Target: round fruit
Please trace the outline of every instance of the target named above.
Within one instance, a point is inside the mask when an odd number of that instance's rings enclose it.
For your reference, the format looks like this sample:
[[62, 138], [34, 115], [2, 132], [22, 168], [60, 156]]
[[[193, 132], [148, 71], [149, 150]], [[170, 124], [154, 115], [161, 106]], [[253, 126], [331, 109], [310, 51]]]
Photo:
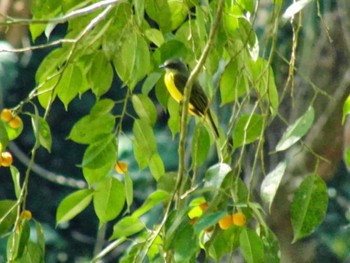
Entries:
[[0, 161], [0, 165], [4, 167], [8, 167], [12, 165], [13, 161], [12, 154], [9, 152], [3, 152], [1, 155]]
[[232, 215], [227, 215], [225, 216], [219, 220], [219, 227], [224, 230], [225, 230], [229, 229], [232, 225]]
[[1, 120], [5, 122], [9, 122], [13, 117], [12, 111], [10, 109], [6, 109], [6, 108], [2, 110], [1, 113]]
[[9, 125], [11, 128], [16, 129], [20, 127], [22, 122], [20, 118], [21, 117], [16, 116], [14, 117], [10, 120]]
[[116, 172], [118, 172], [120, 174], [125, 174], [128, 170], [128, 166], [126, 162], [118, 162], [115, 164], [115, 168]]
[[23, 210], [25, 211], [22, 211], [20, 216], [22, 220], [23, 219], [30, 220], [32, 218], [32, 214], [31, 211], [27, 210]]
[[246, 223], [246, 217], [243, 213], [239, 212], [238, 212], [232, 215], [232, 221], [234, 225], [239, 226], [244, 226]]

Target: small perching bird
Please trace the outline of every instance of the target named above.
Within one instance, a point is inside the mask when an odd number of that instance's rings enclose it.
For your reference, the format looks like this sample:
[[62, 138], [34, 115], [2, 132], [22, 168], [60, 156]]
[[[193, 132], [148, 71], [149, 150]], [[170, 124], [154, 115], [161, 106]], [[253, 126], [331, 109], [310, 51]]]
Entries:
[[[172, 58], [165, 61], [160, 67], [165, 69], [166, 71], [164, 78], [165, 85], [173, 99], [179, 103], [183, 102], [183, 95], [185, 86], [190, 75], [190, 73], [186, 66], [180, 59], [176, 58]], [[189, 112], [193, 114], [201, 117], [205, 119], [210, 125], [213, 131], [215, 138], [219, 138], [219, 133], [216, 125], [213, 119], [210, 111], [208, 98], [200, 85], [196, 80], [193, 84], [189, 101]]]

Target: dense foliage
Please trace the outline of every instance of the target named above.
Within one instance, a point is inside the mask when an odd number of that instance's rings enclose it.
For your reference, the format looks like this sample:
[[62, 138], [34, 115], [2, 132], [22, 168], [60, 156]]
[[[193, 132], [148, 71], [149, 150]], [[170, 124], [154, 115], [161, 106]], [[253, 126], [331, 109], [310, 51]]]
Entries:
[[[56, 47], [42, 61], [35, 74], [35, 87], [11, 109], [2, 109], [0, 127], [0, 164], [11, 171], [15, 198], [0, 200], [0, 233], [7, 241], [7, 261], [12, 262], [43, 262], [45, 258], [45, 237], [42, 223], [32, 216], [28, 203], [29, 185], [32, 180], [36, 157], [44, 149], [53, 154], [53, 137], [58, 128], [49, 123], [56, 104], [61, 104], [68, 113], [80, 108], [72, 105], [78, 98], [90, 108], [66, 132], [70, 147], [83, 147], [79, 165], [84, 181], [62, 199], [57, 199], [56, 224], [62, 227], [92, 206], [99, 223], [99, 231], [92, 260], [96, 262], [121, 247], [127, 250], [119, 257], [121, 262], [194, 262], [198, 259], [230, 260], [237, 255], [242, 255], [246, 262], [279, 262], [281, 254], [278, 240], [266, 221], [265, 214], [269, 213], [280, 185], [291, 161], [285, 152], [296, 146], [301, 146], [318, 160], [323, 159], [301, 141], [314, 123], [315, 113], [312, 100], [305, 104], [304, 112], [290, 121], [285, 120], [280, 110], [289, 92], [293, 98], [297, 37], [293, 38], [286, 86], [276, 86], [274, 64], [279, 29], [289, 22], [296, 31], [295, 18], [301, 19], [301, 12], [312, 0], [293, 2], [288, 6], [281, 0], [269, 4], [267, 18], [261, 19], [260, 1], [246, 0], [227, 1], [223, 0], [210, 1], [135, 0], [73, 1], [37, 0], [32, 3], [33, 18], [29, 20], [9, 18], [2, 25], [29, 24], [33, 45], [28, 50]], [[317, 173], [318, 161], [313, 172], [305, 175], [294, 192], [290, 213], [295, 242], [313, 233], [324, 219], [328, 203], [327, 186]], [[184, 103], [178, 104], [169, 96], [163, 80], [164, 72], [158, 68], [166, 59], [180, 57], [192, 71], [186, 86]], [[220, 138], [215, 139], [205, 121], [188, 115], [188, 98], [195, 79], [199, 81], [209, 98], [214, 119], [218, 123]], [[34, 139], [27, 168], [23, 174], [13, 164], [9, 144], [31, 125]], [[267, 134], [275, 129], [276, 120], [284, 122], [283, 131], [274, 143], [267, 143]], [[67, 26], [64, 37], [51, 41], [51, 36], [61, 23]], [[267, 35], [261, 36], [255, 22], [259, 20], [266, 21]], [[165, 129], [160, 115], [169, 113]], [[153, 177], [140, 180], [138, 170], [147, 171], [141, 175]], [[276, 161], [267, 164], [267, 155], [273, 155]], [[349, 113], [348, 101], [344, 107], [344, 116]], [[48, 43], [39, 44], [44, 34]], [[141, 184], [152, 184], [152, 191], [147, 188]], [[31, 124], [21, 120], [29, 117]], [[132, 128], [126, 127], [131, 120]], [[322, 92], [316, 89], [315, 96]], [[173, 143], [167, 141], [171, 136]]]

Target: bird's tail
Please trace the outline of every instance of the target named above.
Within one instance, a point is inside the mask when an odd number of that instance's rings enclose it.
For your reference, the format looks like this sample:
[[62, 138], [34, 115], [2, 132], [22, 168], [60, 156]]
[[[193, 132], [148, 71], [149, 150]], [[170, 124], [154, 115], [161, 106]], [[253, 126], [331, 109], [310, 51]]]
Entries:
[[212, 117], [210, 109], [208, 109], [206, 115], [207, 118], [206, 118], [210, 125], [215, 137], [215, 139], [218, 139], [219, 137], [219, 132], [217, 127]]

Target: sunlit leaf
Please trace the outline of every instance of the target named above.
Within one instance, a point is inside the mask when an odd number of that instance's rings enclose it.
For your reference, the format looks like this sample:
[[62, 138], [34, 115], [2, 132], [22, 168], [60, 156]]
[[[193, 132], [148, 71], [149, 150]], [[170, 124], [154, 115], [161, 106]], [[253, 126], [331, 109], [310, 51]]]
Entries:
[[251, 115], [249, 114], [245, 115], [242, 115], [238, 120], [236, 126], [234, 130], [233, 135], [234, 148], [237, 148], [243, 145], [246, 145], [251, 143], [259, 139], [262, 134], [262, 132], [264, 128], [264, 117], [260, 115], [254, 114]]
[[1, 120], [0, 122], [0, 136], [1, 150], [6, 149], [7, 145], [8, 147], [9, 140], [7, 132], [5, 125]]
[[231, 171], [231, 167], [228, 164], [224, 163], [219, 163], [212, 166], [206, 171], [205, 176], [205, 187], [209, 187], [220, 188], [223, 181], [227, 174]]
[[107, 177], [102, 180], [96, 183], [95, 187], [95, 191], [93, 200], [94, 206], [95, 211], [101, 223], [104, 223], [114, 219], [119, 215], [123, 208], [125, 203], [125, 197], [124, 186], [120, 181], [115, 178], [111, 177]]
[[136, 94], [132, 96], [132, 101], [133, 107], [139, 118], [145, 121], [153, 127], [156, 122], [157, 118], [157, 111], [155, 106], [151, 99], [147, 96], [143, 94]]
[[82, 73], [79, 67], [75, 66], [74, 64], [70, 64], [63, 72], [61, 79], [58, 84], [56, 89], [57, 95], [59, 98], [63, 103], [66, 109], [67, 111], [68, 109], [68, 104], [77, 96], [81, 86], [82, 86]]
[[115, 104], [115, 103], [113, 100], [109, 99], [102, 99], [98, 101], [97, 101], [93, 107], [92, 107], [91, 111], [91, 115], [96, 116], [96, 117], [99, 116], [103, 117], [103, 115], [108, 114], [113, 108]]
[[70, 220], [73, 218], [81, 212], [90, 204], [93, 197], [93, 190], [89, 189], [82, 189], [84, 190], [79, 190], [72, 193], [67, 196], [62, 200], [57, 209], [56, 216], [56, 220], [58, 225], [59, 224]]
[[267, 175], [264, 179], [261, 185], [260, 192], [261, 197], [269, 206], [270, 212], [271, 210], [271, 206], [283, 176], [287, 165], [285, 161], [280, 163], [279, 163], [276, 168]]
[[134, 211], [133, 216], [138, 217], [139, 217], [144, 214], [157, 205], [166, 200], [169, 198], [169, 193], [166, 192], [161, 190], [157, 190], [149, 195], [141, 207]]
[[32, 119], [32, 124], [34, 132], [35, 137], [38, 143], [45, 148], [49, 152], [51, 151], [52, 139], [50, 127], [45, 119], [37, 115], [32, 114], [34, 115], [31, 115]]
[[163, 176], [165, 172], [165, 170], [163, 162], [159, 154], [157, 153], [154, 153], [149, 161], [149, 167], [152, 174], [156, 181], [158, 181], [161, 176]]
[[164, 38], [162, 32], [157, 29], [153, 28], [152, 28], [145, 30], [145, 34], [148, 39], [149, 40], [157, 46], [160, 47], [164, 42]]
[[314, 0], [300, 0], [292, 3], [286, 10], [282, 16], [283, 18], [287, 20], [291, 18], [298, 13], [303, 9], [311, 2]]
[[295, 193], [295, 195], [291, 205], [291, 218], [293, 229], [294, 236], [293, 241], [294, 243], [300, 239], [309, 235], [320, 225], [324, 218], [326, 214], [328, 203], [328, 198], [327, 187], [324, 181], [318, 175], [314, 174], [305, 178]]
[[123, 218], [113, 226], [113, 233], [111, 237], [110, 236], [110, 240], [116, 239], [122, 237], [126, 237], [135, 234], [145, 228], [145, 226], [143, 222], [138, 218], [134, 216], [128, 216]]
[[343, 125], [345, 122], [345, 120], [348, 114], [350, 114], [350, 94], [345, 101], [343, 107], [342, 123]]
[[[12, 181], [13, 179], [15, 193], [17, 198], [19, 198], [21, 189], [20, 180], [20, 174], [18, 170], [15, 166], [10, 166], [11, 176], [12, 174]], [[0, 235], [1, 237], [1, 233]]]
[[287, 149], [293, 145], [301, 139], [308, 131], [311, 127], [313, 123], [315, 114], [312, 106], [310, 106], [306, 112], [300, 117], [291, 125], [289, 126], [278, 143], [276, 147], [276, 151], [282, 151]]
[[98, 52], [94, 57], [89, 71], [88, 74], [88, 79], [91, 86], [91, 88], [94, 94], [98, 97], [99, 97], [106, 93], [110, 88], [112, 84], [113, 76], [113, 69], [111, 64], [108, 60], [104, 54], [104, 52]]

